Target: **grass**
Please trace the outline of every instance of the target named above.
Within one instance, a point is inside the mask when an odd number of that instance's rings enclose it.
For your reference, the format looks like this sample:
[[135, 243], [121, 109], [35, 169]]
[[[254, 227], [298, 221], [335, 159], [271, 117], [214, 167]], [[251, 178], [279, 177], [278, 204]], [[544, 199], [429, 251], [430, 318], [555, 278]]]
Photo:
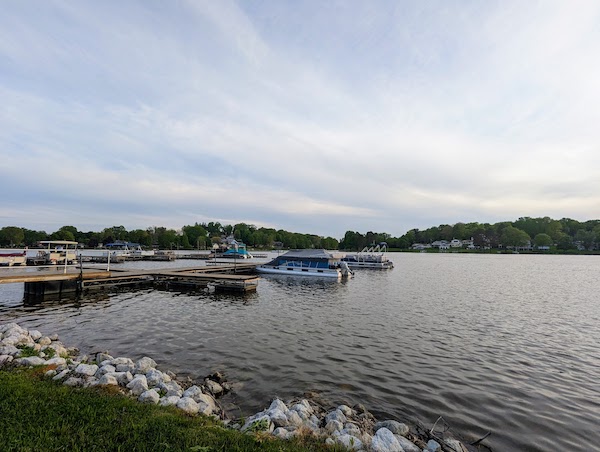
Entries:
[[0, 443], [3, 451], [192, 451], [202, 452], [262, 450], [266, 451], [343, 450], [342, 448], [330, 448], [313, 438], [307, 437], [296, 438], [290, 441], [282, 441], [263, 434], [252, 435], [225, 428], [216, 420], [202, 416], [189, 416], [174, 408], [142, 404], [125, 396], [100, 388], [77, 389], [63, 386], [43, 377], [46, 367], [29, 370], [0, 371]]

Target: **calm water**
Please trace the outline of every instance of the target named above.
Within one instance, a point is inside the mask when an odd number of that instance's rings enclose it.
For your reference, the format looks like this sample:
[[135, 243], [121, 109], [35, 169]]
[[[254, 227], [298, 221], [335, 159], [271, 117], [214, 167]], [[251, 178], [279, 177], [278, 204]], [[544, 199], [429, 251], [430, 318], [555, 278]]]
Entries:
[[[357, 271], [354, 280], [338, 282], [288, 277], [263, 277], [255, 295], [190, 294], [145, 290], [86, 297], [78, 301], [48, 302], [31, 306], [23, 305], [21, 285], [0, 286], [0, 323], [14, 320], [48, 334], [57, 332], [66, 344], [79, 346], [85, 353], [107, 350], [116, 355], [155, 357], [161, 368], [198, 378], [220, 369], [237, 386], [227, 402], [239, 406], [232, 415], [249, 414], [267, 406], [272, 397], [291, 398], [311, 390], [332, 403], [362, 403], [379, 416], [421, 422], [430, 427], [441, 414], [454, 430], [472, 439], [493, 431], [485, 443], [498, 450], [597, 450], [600, 446], [600, 312], [598, 292], [599, 256], [460, 255], [456, 254], [390, 254], [396, 265], [392, 271]], [[136, 263], [136, 267], [199, 265], [191, 260], [171, 263]]]

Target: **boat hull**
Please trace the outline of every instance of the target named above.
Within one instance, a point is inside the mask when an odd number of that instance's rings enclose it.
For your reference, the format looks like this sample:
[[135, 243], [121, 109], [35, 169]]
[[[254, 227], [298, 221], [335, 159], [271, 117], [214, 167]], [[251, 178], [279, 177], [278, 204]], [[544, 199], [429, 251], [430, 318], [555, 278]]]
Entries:
[[321, 277], [341, 279], [342, 277], [342, 271], [339, 269], [322, 269], [295, 267], [286, 267], [284, 266], [276, 267], [261, 265], [256, 267], [256, 271], [260, 273], [285, 275], [311, 277]]

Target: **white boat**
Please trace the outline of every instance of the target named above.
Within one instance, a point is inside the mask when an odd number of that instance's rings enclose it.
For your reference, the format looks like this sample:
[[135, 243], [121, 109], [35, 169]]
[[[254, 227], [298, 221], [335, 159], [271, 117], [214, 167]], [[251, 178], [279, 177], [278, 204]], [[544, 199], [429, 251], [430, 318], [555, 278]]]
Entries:
[[7, 267], [26, 265], [27, 259], [26, 254], [26, 250], [19, 252], [0, 253], [0, 266], [9, 266]]
[[353, 273], [350, 269], [347, 264], [341, 261], [341, 255], [334, 255], [322, 249], [318, 250], [291, 250], [284, 254], [277, 257], [267, 264], [257, 266], [256, 269], [259, 273], [325, 277], [335, 278], [352, 277]]
[[56, 240], [54, 241], [39, 241], [40, 244], [46, 247], [45, 249], [38, 252], [36, 257], [29, 259], [30, 262], [35, 265], [77, 264], [77, 256], [76, 249], [79, 242], [60, 240]]
[[381, 244], [373, 247], [365, 247], [361, 252], [345, 256], [342, 260], [344, 262], [352, 269], [389, 269], [393, 268], [393, 262], [388, 259], [384, 254], [386, 250], [386, 243]]
[[110, 253], [110, 258], [123, 257], [135, 257], [139, 258], [143, 257], [152, 256], [156, 253], [152, 250], [143, 250], [139, 244], [130, 242], [122, 241], [115, 241], [115, 242], [106, 244], [105, 246], [108, 251], [105, 255], [106, 257]]

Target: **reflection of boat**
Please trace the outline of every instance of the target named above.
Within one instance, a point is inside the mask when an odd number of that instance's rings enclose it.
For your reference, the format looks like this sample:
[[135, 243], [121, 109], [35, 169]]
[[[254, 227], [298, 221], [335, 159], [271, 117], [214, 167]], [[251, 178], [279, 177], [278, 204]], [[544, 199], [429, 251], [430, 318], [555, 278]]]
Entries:
[[22, 252], [0, 253], [0, 266], [12, 266], [16, 265], [17, 266], [26, 265], [27, 260], [26, 255], [26, 249]]
[[382, 243], [374, 247], [366, 247], [360, 252], [356, 254], [351, 254], [344, 257], [342, 261], [347, 263], [350, 268], [355, 269], [359, 268], [374, 269], [389, 269], [393, 268], [393, 262], [384, 256], [386, 249], [386, 243]]
[[45, 250], [40, 250], [35, 257], [27, 259], [27, 263], [33, 265], [76, 264], [77, 260], [76, 247], [77, 249], [78, 242], [72, 241], [57, 240], [53, 241], [39, 241], [41, 245], [47, 246]]
[[351, 277], [353, 273], [345, 262], [341, 262], [340, 257], [332, 254], [324, 250], [291, 250], [284, 254], [274, 259], [269, 263], [257, 266], [256, 270], [261, 273], [282, 274], [290, 275], [307, 276], [332, 277], [334, 278]]

